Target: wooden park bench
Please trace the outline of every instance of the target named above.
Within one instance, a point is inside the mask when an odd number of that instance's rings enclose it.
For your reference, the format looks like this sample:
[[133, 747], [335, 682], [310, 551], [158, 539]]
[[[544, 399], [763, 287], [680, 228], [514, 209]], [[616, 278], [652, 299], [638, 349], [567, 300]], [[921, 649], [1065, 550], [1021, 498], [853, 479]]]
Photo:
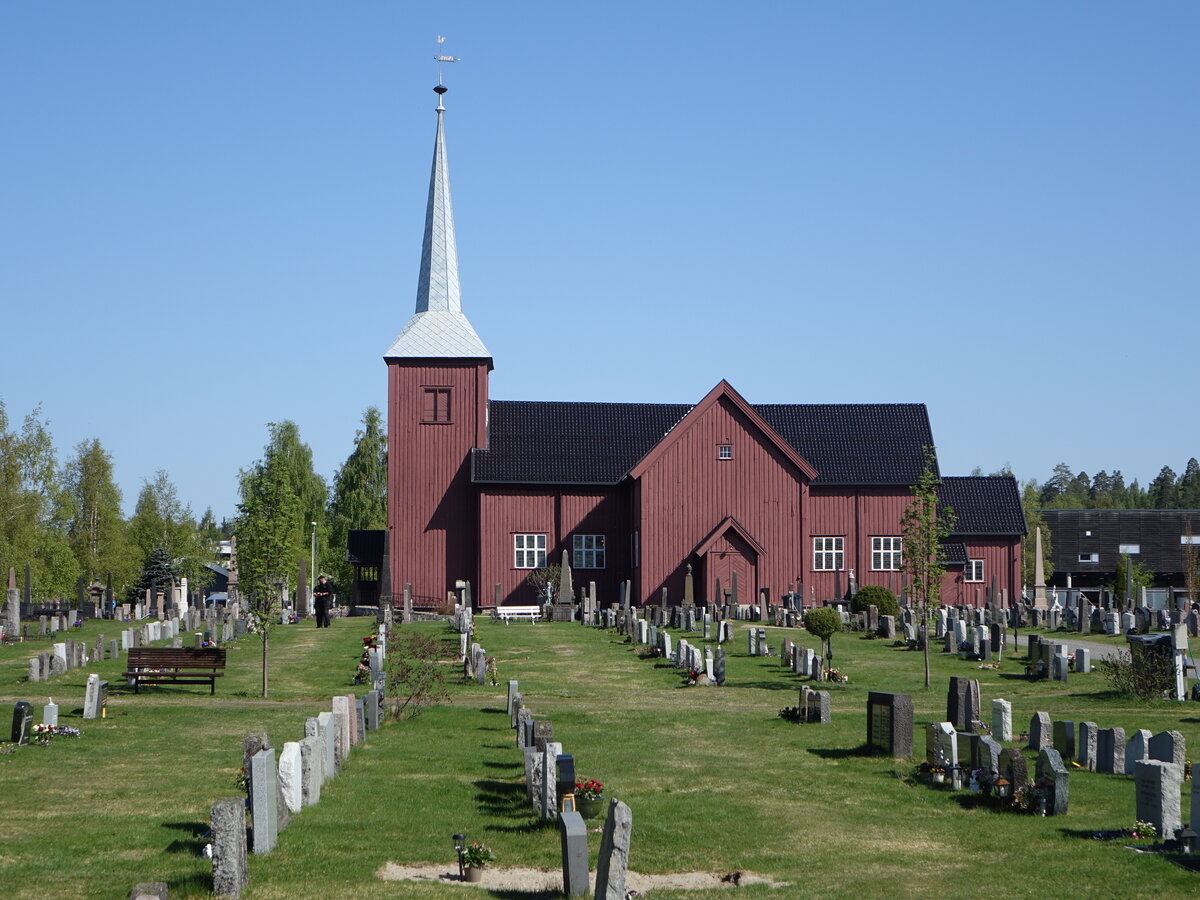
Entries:
[[210, 684], [210, 693], [215, 694], [215, 678], [223, 675], [226, 662], [226, 650], [222, 648], [143, 648], [128, 649], [127, 671], [123, 674], [134, 683], [136, 694], [141, 683]]
[[528, 618], [531, 622], [536, 623], [542, 615], [542, 608], [537, 605], [527, 605], [523, 606], [501, 606], [493, 609], [493, 616], [507, 624], [514, 618]]

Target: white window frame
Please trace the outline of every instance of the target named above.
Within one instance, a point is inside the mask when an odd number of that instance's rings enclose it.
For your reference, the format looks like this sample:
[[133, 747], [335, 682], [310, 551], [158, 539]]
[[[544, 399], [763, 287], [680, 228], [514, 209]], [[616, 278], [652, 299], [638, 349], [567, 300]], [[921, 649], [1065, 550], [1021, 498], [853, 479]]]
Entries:
[[1099, 553], [1082, 553], [1078, 555], [1078, 563], [1084, 563], [1099, 564]]
[[574, 534], [572, 540], [572, 569], [606, 569], [606, 553], [605, 534]]
[[902, 564], [902, 537], [896, 536], [879, 536], [871, 538], [872, 546], [872, 571], [900, 571]]
[[844, 536], [825, 536], [819, 537], [813, 536], [813, 571], [844, 571]]
[[732, 444], [719, 444], [717, 447], [717, 459], [720, 461], [729, 461], [734, 459], [734, 449]]
[[985, 559], [969, 559], [964, 567], [964, 581], [971, 583], [984, 583]]
[[543, 533], [514, 533], [513, 537], [514, 559], [514, 568], [532, 570], [546, 567], [546, 557], [547, 535]]

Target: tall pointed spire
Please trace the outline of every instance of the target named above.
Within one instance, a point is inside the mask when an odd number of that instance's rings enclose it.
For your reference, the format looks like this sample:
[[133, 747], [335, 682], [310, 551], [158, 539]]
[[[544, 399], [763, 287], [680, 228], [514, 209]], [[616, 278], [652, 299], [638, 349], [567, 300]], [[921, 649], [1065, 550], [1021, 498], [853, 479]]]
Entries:
[[417, 294], [414, 315], [384, 357], [490, 358], [490, 354], [462, 312], [455, 233], [443, 122], [445, 86], [439, 83], [434, 89], [438, 96], [436, 136], [429, 191]]

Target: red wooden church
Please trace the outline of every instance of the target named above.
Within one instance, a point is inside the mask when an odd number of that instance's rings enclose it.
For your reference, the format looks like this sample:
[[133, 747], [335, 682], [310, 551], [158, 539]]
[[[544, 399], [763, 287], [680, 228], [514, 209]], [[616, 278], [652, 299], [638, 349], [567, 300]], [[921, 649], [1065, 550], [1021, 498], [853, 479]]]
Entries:
[[[634, 603], [682, 602], [687, 572], [691, 571], [696, 603], [716, 603], [715, 591], [736, 589], [743, 605], [796, 590], [809, 602], [830, 600], [856, 582], [901, 588], [900, 517], [934, 440], [924, 404], [751, 404], [724, 380], [695, 404], [587, 403], [490, 400], [487, 392], [493, 358], [462, 311], [440, 88], [436, 136], [415, 313], [385, 355], [388, 371], [388, 545], [394, 603], [410, 582], [416, 606], [439, 606], [461, 581], [470, 582], [477, 607], [503, 603], [537, 603], [527, 575], [568, 555], [578, 584], [596, 581], [602, 603], [617, 601], [620, 583], [629, 579]], [[986, 586], [1019, 597], [1021, 544], [1025, 526], [1015, 482], [1009, 477], [945, 477], [940, 496], [957, 513], [958, 531], [944, 546], [949, 567], [942, 599], [948, 603], [982, 604]]]

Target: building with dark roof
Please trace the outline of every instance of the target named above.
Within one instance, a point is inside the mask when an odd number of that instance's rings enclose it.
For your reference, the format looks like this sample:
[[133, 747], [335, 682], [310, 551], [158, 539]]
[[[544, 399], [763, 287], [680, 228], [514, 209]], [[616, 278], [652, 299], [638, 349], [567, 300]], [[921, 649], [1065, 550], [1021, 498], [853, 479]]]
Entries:
[[[442, 86], [415, 312], [385, 355], [388, 370], [389, 554], [393, 603], [411, 583], [416, 606], [439, 606], [461, 582], [470, 582], [478, 606], [538, 601], [526, 579], [531, 571], [570, 559], [576, 584], [595, 582], [602, 602], [616, 602], [620, 583], [629, 581], [634, 603], [682, 602], [688, 585], [696, 602], [758, 602], [796, 589], [810, 602], [830, 600], [852, 582], [901, 588], [901, 517], [935, 442], [924, 404], [751, 404], [724, 380], [695, 404], [588, 403], [491, 400], [487, 392], [493, 360], [462, 310], [443, 124]], [[986, 588], [1019, 597], [1023, 515], [1013, 478], [947, 478], [941, 484], [941, 501], [955, 510], [958, 526], [943, 548], [949, 568], [943, 597], [949, 602], [983, 603]]]
[[1093, 588], [1111, 587], [1115, 585], [1118, 560], [1126, 552], [1138, 566], [1154, 575], [1154, 588], [1184, 589], [1188, 545], [1192, 545], [1200, 557], [1200, 510], [1088, 509], [1046, 509], [1039, 512], [1051, 534], [1051, 559], [1054, 570], [1047, 583], [1054, 587]]

